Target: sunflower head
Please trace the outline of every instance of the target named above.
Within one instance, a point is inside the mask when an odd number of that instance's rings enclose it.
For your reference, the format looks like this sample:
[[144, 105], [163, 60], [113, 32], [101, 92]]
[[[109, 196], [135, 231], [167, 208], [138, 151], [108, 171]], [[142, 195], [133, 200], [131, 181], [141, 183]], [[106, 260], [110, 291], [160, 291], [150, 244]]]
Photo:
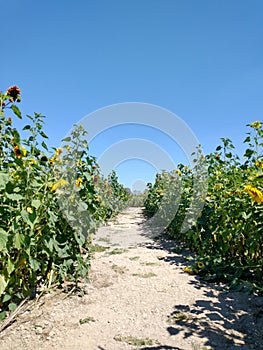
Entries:
[[202, 262], [198, 262], [197, 265], [199, 269], [203, 269], [204, 267], [204, 263]]
[[19, 147], [17, 146], [15, 146], [13, 150], [14, 150], [15, 156], [20, 159], [21, 157], [22, 159], [22, 153]]
[[47, 162], [48, 160], [47, 156], [45, 155], [43, 155], [40, 159], [41, 162]]
[[262, 125], [263, 124], [259, 121], [255, 121], [250, 124], [248, 125], [254, 129], [260, 129]]
[[56, 155], [59, 156], [63, 151], [63, 149], [61, 148], [57, 148], [56, 151]]
[[76, 187], [80, 187], [81, 183], [82, 183], [82, 179], [80, 178], [79, 177], [76, 181]]
[[20, 159], [23, 157], [25, 157], [27, 153], [26, 149], [22, 146], [21, 149], [19, 146], [15, 145], [13, 149], [14, 152], [16, 157]]
[[69, 185], [69, 182], [61, 178], [62, 179], [60, 179], [55, 183], [53, 185], [51, 189], [51, 192], [55, 192], [58, 189], [65, 186]]
[[254, 201], [258, 203], [259, 204], [263, 203], [263, 195], [261, 191], [255, 187], [251, 186], [252, 185], [248, 185], [244, 187], [243, 191], [248, 193]]
[[11, 102], [16, 102], [14, 101], [20, 102], [21, 100], [20, 96], [21, 92], [21, 90], [15, 85], [11, 87], [6, 91], [6, 95], [8, 95]]

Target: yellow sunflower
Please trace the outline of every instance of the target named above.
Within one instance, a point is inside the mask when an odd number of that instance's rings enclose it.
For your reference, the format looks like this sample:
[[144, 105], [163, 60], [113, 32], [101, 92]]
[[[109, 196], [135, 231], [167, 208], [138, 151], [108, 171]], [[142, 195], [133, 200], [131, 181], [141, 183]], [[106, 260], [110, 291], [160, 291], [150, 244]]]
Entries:
[[83, 180], [80, 178], [79, 177], [76, 181], [76, 187], [80, 187], [81, 184]]
[[260, 129], [262, 125], [263, 124], [259, 121], [255, 121], [251, 123], [250, 126], [251, 127], [255, 129]]
[[69, 184], [69, 182], [63, 179], [59, 179], [56, 183], [54, 183], [51, 189], [52, 192], [56, 191], [57, 189], [65, 186]]
[[250, 195], [253, 200], [259, 204], [263, 203], [263, 196], [262, 192], [255, 187], [251, 186], [252, 185], [247, 185], [246, 187], [245, 185], [244, 192], [246, 192]]
[[13, 149], [14, 152], [17, 158], [21, 159], [21, 158], [26, 156], [27, 152], [25, 148], [22, 145], [21, 149], [20, 147], [16, 145]]

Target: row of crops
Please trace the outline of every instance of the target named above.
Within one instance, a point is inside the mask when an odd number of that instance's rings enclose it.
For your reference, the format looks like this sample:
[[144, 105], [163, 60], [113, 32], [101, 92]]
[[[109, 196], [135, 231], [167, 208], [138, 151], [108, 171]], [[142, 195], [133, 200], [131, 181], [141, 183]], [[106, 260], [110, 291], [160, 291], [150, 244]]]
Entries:
[[86, 278], [90, 263], [90, 237], [96, 230], [99, 224], [106, 221], [118, 212], [125, 204], [129, 198], [129, 192], [119, 183], [115, 171], [105, 178], [101, 175], [96, 159], [89, 154], [86, 138], [86, 131], [80, 126], [76, 126], [68, 137], [64, 139], [61, 148], [49, 148], [46, 143], [47, 136], [43, 129], [44, 117], [36, 113], [32, 116], [26, 115], [27, 122], [19, 134], [13, 118], [23, 118], [17, 104], [21, 101], [20, 88], [13, 86], [4, 93], [0, 93], [0, 320], [5, 318], [7, 313], [14, 310], [22, 299], [36, 296], [36, 288], [43, 288], [53, 285], [61, 286], [65, 281], [76, 283], [82, 278]]
[[242, 160], [234, 153], [234, 147], [230, 139], [222, 139], [222, 145], [218, 146], [215, 152], [203, 157], [201, 150], [196, 151], [193, 169], [181, 164], [172, 172], [163, 172], [157, 175], [155, 183], [148, 188], [147, 193], [139, 196], [132, 196], [118, 181], [115, 171], [106, 178], [102, 176], [95, 158], [90, 155], [86, 137], [86, 131], [80, 126], [75, 126], [70, 135], [63, 140], [61, 148], [49, 148], [46, 143], [47, 136], [44, 131], [44, 116], [36, 113], [32, 116], [27, 115], [23, 131], [19, 132], [15, 126], [15, 118], [22, 119], [18, 105], [21, 100], [19, 87], [13, 86], [4, 93], [0, 93], [0, 320], [5, 318], [6, 314], [14, 310], [22, 299], [35, 297], [38, 289], [44, 289], [51, 286], [62, 286], [65, 282], [76, 283], [82, 278], [86, 278], [90, 267], [91, 249], [91, 237], [101, 223], [105, 222], [115, 215], [126, 205], [138, 206], [144, 205], [144, 213], [147, 218], [156, 218], [167, 223], [165, 231], [172, 238], [188, 247], [196, 256], [195, 262], [184, 270], [190, 274], [198, 274], [210, 281], [230, 282], [232, 286], [247, 285], [249, 290], [263, 292], [263, 187], [262, 122], [254, 122], [248, 125], [249, 130], [244, 143], [248, 145]]
[[[203, 156], [200, 150], [196, 150], [196, 157], [193, 168], [179, 164], [177, 169], [172, 172], [163, 172], [157, 175], [154, 185], [149, 184], [148, 195], [145, 201], [145, 216], [150, 219], [159, 213], [159, 220], [168, 218], [169, 224], [165, 230], [168, 235], [195, 253], [196, 261], [184, 269], [188, 274], [198, 274], [210, 281], [222, 281], [237, 289], [245, 285], [247, 290], [263, 292], [263, 184], [263, 160], [262, 145], [263, 131], [261, 122], [256, 121], [248, 125], [248, 132], [244, 142], [247, 146], [242, 161], [234, 152], [234, 146], [229, 138], [224, 138], [214, 153]], [[173, 217], [169, 217], [171, 209], [171, 198], [177, 210]], [[198, 202], [199, 209], [202, 202], [203, 209], [196, 216], [194, 203]], [[206, 169], [206, 176], [199, 170]], [[181, 229], [186, 224], [187, 230]]]

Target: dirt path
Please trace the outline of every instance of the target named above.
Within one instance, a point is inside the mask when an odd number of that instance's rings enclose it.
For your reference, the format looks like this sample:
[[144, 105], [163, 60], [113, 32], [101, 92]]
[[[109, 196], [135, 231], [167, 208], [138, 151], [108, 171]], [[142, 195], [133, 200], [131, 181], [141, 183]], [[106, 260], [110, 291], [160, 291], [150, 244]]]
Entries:
[[95, 239], [95, 243], [106, 248], [103, 252], [96, 252], [90, 273], [91, 284], [83, 284], [84, 296], [72, 295], [66, 298], [63, 293], [54, 292], [42, 297], [38, 303], [29, 307], [14, 323], [0, 334], [0, 350], [20, 349], [25, 350], [48, 349], [97, 350], [153, 349], [157, 350], [168, 349], [188, 350], [263, 349], [263, 297], [253, 297], [238, 293], [226, 293], [200, 281], [197, 277], [188, 275], [182, 271], [187, 263], [186, 257], [176, 253], [176, 243], [165, 239], [153, 240], [148, 234], [143, 224], [141, 209], [130, 208], [120, 215], [116, 221], [100, 229]]

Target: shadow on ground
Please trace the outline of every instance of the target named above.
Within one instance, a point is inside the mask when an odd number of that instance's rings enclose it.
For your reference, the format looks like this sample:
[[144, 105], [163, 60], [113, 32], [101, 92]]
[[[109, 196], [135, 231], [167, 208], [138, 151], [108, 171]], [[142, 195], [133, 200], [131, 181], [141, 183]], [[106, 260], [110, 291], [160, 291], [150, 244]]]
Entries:
[[[206, 344], [207, 349], [222, 350], [263, 350], [263, 296], [250, 295], [240, 292], [227, 292], [215, 285], [203, 281], [197, 276], [189, 281], [194, 287], [203, 290], [204, 300], [198, 300], [192, 305], [174, 305], [174, 310], [167, 318], [168, 325], [167, 330], [172, 337], [182, 332], [185, 340], [193, 334], [199, 337], [208, 339]], [[168, 255], [162, 259], [168, 263], [180, 266], [181, 264], [188, 265], [190, 261], [186, 259], [193, 254], [188, 251], [171, 239], [163, 234], [155, 238], [153, 244], [144, 244], [149, 249], [162, 249], [168, 252]], [[149, 349], [178, 349], [165, 346], [143, 348], [144, 350]], [[214, 296], [218, 301], [213, 303]], [[145, 228], [142, 227], [142, 233]]]
[[176, 348], [178, 347], [164, 346], [154, 346], [152, 347], [148, 347], [140, 348], [140, 350], [182, 350], [184, 349]]
[[[192, 305], [175, 305], [174, 310], [168, 317], [170, 325], [167, 330], [171, 336], [183, 332], [185, 338], [190, 337], [193, 333], [201, 338], [207, 337], [208, 341], [205, 345], [217, 350], [223, 350], [227, 349], [235, 350], [240, 349], [244, 350], [255, 349], [263, 349], [262, 338], [263, 340], [263, 309], [258, 306], [258, 300], [253, 297], [249, 297], [238, 293], [232, 293], [220, 292], [218, 298], [218, 302], [213, 302], [205, 300], [198, 300]], [[213, 292], [207, 292], [203, 294], [209, 294], [213, 294]]]

